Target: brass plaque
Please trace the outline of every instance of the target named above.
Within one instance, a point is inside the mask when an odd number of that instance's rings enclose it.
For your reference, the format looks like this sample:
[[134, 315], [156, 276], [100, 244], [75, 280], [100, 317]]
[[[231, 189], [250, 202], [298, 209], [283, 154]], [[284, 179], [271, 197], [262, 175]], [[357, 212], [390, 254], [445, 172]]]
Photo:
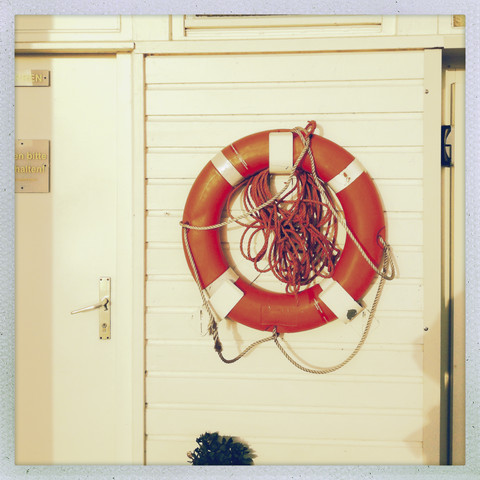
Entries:
[[464, 27], [466, 26], [465, 19], [465, 15], [453, 15], [453, 26], [456, 27]]
[[25, 70], [21, 71], [15, 71], [15, 86], [35, 86], [46, 87], [50, 86], [50, 71], [46, 70]]
[[27, 192], [46, 193], [50, 192], [50, 140], [16, 140], [15, 147], [15, 193]]

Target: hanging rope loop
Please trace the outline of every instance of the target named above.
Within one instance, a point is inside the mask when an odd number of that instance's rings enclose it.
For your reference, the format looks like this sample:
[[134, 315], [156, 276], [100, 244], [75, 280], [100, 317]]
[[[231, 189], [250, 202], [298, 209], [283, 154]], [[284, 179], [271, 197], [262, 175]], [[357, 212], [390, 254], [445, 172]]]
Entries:
[[[307, 373], [318, 374], [326, 374], [331, 373], [341, 368], [351, 361], [358, 353], [364, 344], [370, 330], [376, 312], [377, 306], [387, 277], [381, 276], [376, 295], [370, 311], [370, 313], [362, 335], [357, 345], [347, 358], [335, 365], [327, 367], [320, 367], [312, 368], [306, 367], [295, 360], [293, 358], [280, 343], [277, 336], [274, 338], [275, 344], [288, 361], [294, 365], [297, 368]], [[389, 261], [388, 259], [387, 250], [385, 248], [383, 258], [383, 265], [382, 272], [386, 273]]]
[[312, 120], [310, 122], [309, 120], [305, 128], [306, 129], [301, 129], [301, 127], [297, 127], [297, 129], [302, 130], [304, 130], [304, 132], [307, 136], [311, 136], [314, 132], [316, 129], [316, 121]]

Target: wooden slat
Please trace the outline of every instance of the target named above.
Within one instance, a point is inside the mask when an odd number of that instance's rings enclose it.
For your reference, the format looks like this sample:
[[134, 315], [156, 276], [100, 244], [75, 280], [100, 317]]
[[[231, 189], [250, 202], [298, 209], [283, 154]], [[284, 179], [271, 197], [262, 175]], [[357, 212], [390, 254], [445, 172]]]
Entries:
[[[200, 305], [185, 311], [155, 307], [149, 307], [146, 319], [146, 333], [147, 339], [197, 340], [207, 336], [208, 317], [206, 313], [201, 313]], [[367, 344], [389, 344], [393, 345], [400, 344], [418, 345], [423, 344], [424, 328], [421, 312], [387, 312], [381, 309], [388, 306], [381, 301], [368, 336]], [[312, 343], [321, 342], [339, 345], [358, 342], [362, 334], [366, 321], [363, 316], [346, 325], [333, 322], [316, 329], [287, 335], [286, 339], [291, 343], [294, 349], [298, 343]], [[235, 338], [240, 339], [244, 342], [252, 342], [263, 336], [259, 331], [231, 321], [227, 319], [219, 324], [219, 330], [225, 340]]]
[[[287, 360], [273, 343], [263, 344], [251, 354], [246, 356], [236, 363], [231, 365], [224, 364], [216, 354], [211, 341], [203, 344], [167, 344], [155, 345], [147, 344], [146, 350], [147, 354], [146, 366], [148, 371], [171, 372], [187, 372], [199, 374], [203, 372], [240, 374], [255, 371], [260, 374], [283, 374], [303, 376], [308, 374], [299, 370]], [[412, 351], [379, 350], [375, 351], [364, 347], [354, 360], [330, 376], [356, 375], [421, 377], [422, 373], [422, 354], [420, 350]], [[328, 350], [325, 343], [323, 349], [315, 348], [299, 348], [294, 351], [302, 358], [303, 363], [312, 367], [335, 365], [344, 360], [356, 346], [351, 344], [332, 345]], [[234, 358], [242, 349], [230, 344], [224, 344], [224, 354], [226, 358]], [[243, 349], [248, 345], [242, 345]]]
[[[297, 125], [304, 126], [311, 119], [311, 115], [276, 116], [271, 118], [265, 115], [255, 116], [223, 116], [155, 116], [147, 117], [146, 130], [146, 147], [214, 147], [220, 149], [238, 139], [253, 133], [261, 131], [282, 128], [290, 129]], [[317, 124], [322, 128], [324, 136], [345, 148], [371, 146], [419, 146], [423, 144], [423, 128], [422, 113], [399, 113], [397, 114], [362, 114], [316, 115]]]
[[[423, 206], [422, 185], [420, 181], [416, 180], [405, 180], [401, 181], [393, 180], [378, 180], [376, 184], [383, 202], [386, 211], [395, 212], [416, 212], [421, 211]], [[177, 181], [171, 181], [153, 180], [148, 182], [146, 189], [147, 195], [146, 206], [147, 210], [182, 210], [193, 183], [191, 180]], [[240, 202], [238, 198], [232, 202], [232, 209], [240, 211]]]
[[182, 232], [179, 223], [181, 219], [181, 212], [177, 211], [169, 212], [171, 211], [161, 211], [157, 212], [148, 212], [146, 220], [146, 241], [175, 242], [181, 242], [182, 236]]
[[[254, 465], [358, 465], [373, 464], [377, 465], [422, 464], [422, 442], [395, 442], [329, 441], [286, 439], [253, 438], [249, 436], [243, 439], [255, 453]], [[192, 429], [188, 435], [179, 436], [175, 435], [149, 435], [146, 442], [147, 450], [147, 465], [163, 464], [187, 465], [187, 459], [186, 452], [194, 450], [197, 446], [194, 439], [206, 430], [199, 432]], [[221, 429], [220, 434], [229, 434]], [[296, 470], [298, 474], [303, 470]]]
[[356, 444], [351, 442], [347, 444], [340, 442], [335, 444], [330, 441], [318, 446], [309, 441], [298, 445], [295, 441], [288, 444], [263, 441], [254, 441], [252, 447], [255, 451], [257, 456], [255, 460], [255, 465], [270, 465], [278, 463], [285, 465], [305, 465], [312, 464], [317, 465], [321, 464], [358, 465], [373, 464], [377, 465], [422, 464], [423, 459], [422, 452], [422, 446], [420, 442], [405, 442], [401, 445], [396, 444], [390, 445], [386, 442], [373, 445]]
[[146, 403], [151, 404], [173, 404], [177, 402], [181, 404], [217, 403], [219, 398], [218, 392], [225, 390], [239, 405], [247, 405], [251, 404], [267, 406], [271, 403], [270, 392], [276, 391], [276, 406], [312, 406], [329, 408], [333, 405], [339, 408], [359, 408], [416, 409], [422, 400], [422, 385], [418, 383], [407, 383], [339, 382], [323, 379], [321, 383], [321, 395], [312, 396], [312, 386], [309, 378], [295, 381], [280, 381], [276, 378], [266, 379], [239, 378], [227, 375], [212, 378], [198, 375], [176, 377], [170, 375], [166, 376], [146, 376]]
[[[227, 391], [223, 390], [224, 403], [203, 408], [199, 412], [199, 404], [194, 408], [178, 409], [174, 407], [154, 408], [148, 408], [146, 415], [146, 428], [147, 434], [161, 433], [165, 431], [174, 431], [179, 434], [187, 433], [191, 430], [201, 432], [206, 430], [232, 432], [241, 437], [246, 438], [251, 434], [251, 425], [255, 425], [257, 430], [263, 434], [272, 437], [282, 437], [285, 433], [285, 424], [294, 426], [293, 432], [302, 432], [304, 438], [341, 440], [346, 438], [354, 440], [397, 440], [401, 438], [407, 438], [411, 441], [421, 441], [422, 435], [422, 415], [387, 415], [380, 412], [364, 413], [323, 414], [320, 410], [314, 415], [299, 411], [291, 412], [285, 411], [281, 412], [282, 421], [278, 421], [279, 411], [269, 411], [253, 412], [239, 409], [232, 412], [228, 405], [234, 398], [229, 395]], [[226, 405], [225, 410], [221, 405]]]
[[[248, 437], [248, 444], [255, 453], [254, 465], [275, 465], [279, 463], [285, 465], [364, 465], [372, 464], [377, 465], [417, 465], [422, 463], [422, 442], [404, 442], [403, 444], [382, 442], [374, 445], [369, 442], [339, 442], [325, 441], [321, 443], [310, 440], [298, 441], [286, 440], [280, 443], [278, 441], [259, 438], [252, 439]], [[201, 432], [192, 431], [190, 435], [179, 438], [175, 436], [147, 436], [147, 465], [159, 464], [187, 465], [187, 459], [186, 452], [194, 450], [197, 446], [195, 439]]]
[[211, 40], [215, 39], [221, 42], [225, 40], [232, 40], [236, 39], [240, 40], [255, 39], [285, 39], [285, 37], [294, 38], [304, 38], [341, 37], [363, 37], [368, 36], [370, 37], [382, 35], [382, 24], [358, 24], [356, 25], [338, 25], [334, 27], [329, 25], [323, 26], [311, 26], [271, 27], [260, 33], [258, 28], [254, 27], [248, 28], [221, 28], [193, 29], [189, 28], [185, 29], [186, 38], [190, 40]]
[[[357, 157], [373, 179], [387, 178], [406, 179], [422, 179], [422, 152], [421, 148], [409, 147], [381, 148], [372, 147], [370, 148], [356, 148], [350, 149], [350, 153]], [[183, 178], [196, 178], [202, 169], [217, 152], [217, 149], [205, 147], [203, 148], [150, 148], [147, 153], [146, 168], [146, 174], [149, 179]]]
[[[391, 244], [407, 246], [411, 245], [420, 246], [423, 242], [422, 214], [418, 212], [389, 212], [387, 216], [388, 238]], [[150, 211], [147, 216], [147, 242], [181, 242], [181, 228], [179, 224], [182, 212], [177, 210], [160, 210], [158, 211]], [[235, 226], [229, 226], [225, 232], [221, 232], [222, 241], [232, 243], [238, 244], [241, 234], [241, 227]]]
[[[254, 465], [335, 465], [363, 465], [367, 464], [386, 465], [397, 465], [402, 464], [413, 465], [422, 463], [422, 447], [420, 442], [383, 442], [376, 444], [369, 442], [356, 442], [352, 441], [336, 442], [304, 440], [296, 440], [283, 441], [249, 437], [247, 443], [255, 453]], [[164, 464], [187, 465], [186, 452], [191, 451], [197, 446], [195, 439], [200, 433], [192, 431], [189, 436], [148, 436], [147, 443], [147, 465]], [[303, 467], [295, 472], [300, 473]]]
[[[196, 284], [190, 278], [182, 280], [176, 281], [167, 276], [147, 280], [146, 287], [146, 306], [159, 306], [172, 307], [178, 305], [182, 305], [186, 307], [195, 307], [201, 305], [201, 299]], [[385, 285], [382, 297], [382, 303], [387, 304], [391, 310], [410, 311], [417, 311], [423, 309], [423, 288], [421, 280], [415, 281], [403, 281], [397, 280]], [[369, 304], [373, 303], [373, 298], [375, 294], [373, 286], [364, 299]], [[275, 285], [267, 285], [271, 288]], [[262, 285], [262, 281], [257, 283]]]
[[[147, 274], [180, 275], [188, 275], [189, 271], [183, 249], [180, 245], [163, 247], [163, 243], [153, 245], [149, 245], [147, 249], [146, 255]], [[391, 244], [392, 246], [397, 265], [398, 274], [397, 278], [423, 278], [423, 273], [422, 253], [421, 250], [401, 247]], [[237, 270], [246, 274], [255, 271], [248, 268], [250, 263], [242, 257], [239, 246], [231, 246], [225, 245], [224, 250], [230, 265]], [[248, 274], [247, 278], [254, 280]]]
[[[333, 82], [316, 82], [245, 84], [187, 84], [149, 87], [146, 92], [146, 115], [226, 115], [237, 114], [257, 115], [272, 114], [285, 115], [293, 111], [316, 116], [327, 113], [421, 112], [423, 108], [423, 85], [421, 80], [398, 81]], [[262, 97], [261, 102], [251, 100]]]
[[[405, 211], [394, 211], [384, 212], [386, 221], [388, 242], [394, 246], [421, 246], [423, 242], [422, 219], [422, 212], [416, 211]], [[220, 229], [220, 236], [222, 243], [239, 244], [244, 228], [234, 222]], [[343, 228], [339, 228], [337, 241], [339, 245], [343, 245], [345, 240], [345, 233]], [[162, 215], [164, 211], [154, 210], [151, 212], [152, 218], [157, 215]], [[412, 197], [408, 202], [412, 203], [419, 200]], [[180, 215], [180, 212], [172, 210], [172, 215]], [[241, 210], [234, 210], [233, 214], [238, 215]], [[227, 217], [223, 216], [220, 220], [224, 221]], [[394, 201], [402, 201], [399, 199], [394, 199]], [[153, 237], [148, 240], [155, 241]], [[420, 193], [418, 188], [416, 192]], [[178, 228], [178, 224], [174, 227]]]
[[387, 217], [387, 233], [389, 241], [401, 246], [414, 245], [419, 246], [423, 244], [422, 213], [408, 213], [402, 212], [398, 213], [392, 212], [388, 212]]
[[243, 82], [305, 81], [338, 80], [398, 79], [423, 78], [423, 51], [404, 51], [402, 52], [376, 52], [330, 53], [255, 55], [193, 55], [188, 57], [182, 56], [147, 56], [145, 61], [146, 75], [146, 83]]
[[377, 15], [272, 15], [234, 15], [230, 16], [226, 15], [186, 15], [184, 18], [184, 24], [186, 29], [217, 29], [222, 27], [228, 29], [235, 29], [256, 28], [259, 34], [264, 33], [265, 29], [276, 27], [317, 26], [342, 27], [348, 26], [373, 25], [381, 26], [384, 17]]
[[[257, 286], [274, 292], [285, 293], [285, 285], [276, 279], [272, 272], [267, 272], [260, 274], [256, 271], [252, 263], [248, 261], [242, 261], [239, 263], [230, 260], [229, 263], [236, 272], [243, 275], [251, 282]], [[421, 286], [424, 278], [420, 277], [406, 278], [397, 273], [394, 281], [398, 282], [404, 281], [409, 283], [418, 282]], [[179, 281], [190, 279], [188, 275], [183, 276], [179, 274], [175, 279]], [[423, 258], [420, 254], [421, 260]], [[153, 275], [152, 279], [156, 277]]]

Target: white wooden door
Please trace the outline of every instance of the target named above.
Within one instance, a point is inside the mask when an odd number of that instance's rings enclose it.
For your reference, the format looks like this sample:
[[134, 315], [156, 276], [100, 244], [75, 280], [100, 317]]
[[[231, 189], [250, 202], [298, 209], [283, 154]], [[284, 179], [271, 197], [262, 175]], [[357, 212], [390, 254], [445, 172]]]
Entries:
[[[135, 320], [132, 315], [132, 282], [131, 179], [128, 146], [130, 132], [123, 134], [123, 119], [129, 115], [129, 87], [119, 103], [122, 85], [129, 80], [129, 56], [17, 56], [16, 69], [18, 73], [33, 70], [50, 71], [50, 87], [16, 87], [16, 139], [45, 139], [50, 141], [50, 191], [46, 193], [16, 193], [16, 462], [20, 464], [79, 464], [134, 463], [143, 461], [143, 440], [135, 432], [133, 378], [134, 361], [132, 343]], [[71, 310], [99, 302], [99, 282], [101, 277], [110, 277], [111, 338], [102, 340], [99, 335], [99, 309], [72, 315]]]
[[[407, 51], [335, 52], [295, 54], [147, 56], [145, 65], [147, 170], [146, 399], [147, 463], [187, 463], [186, 451], [195, 448], [195, 437], [208, 430], [241, 437], [257, 452], [256, 464], [439, 463], [440, 341], [440, 163], [441, 51]], [[222, 364], [213, 350], [212, 341], [200, 328], [200, 296], [184, 260], [179, 223], [189, 190], [200, 170], [218, 150], [239, 138], [258, 131], [302, 125], [315, 119], [326, 137], [352, 152], [372, 175], [385, 205], [389, 241], [393, 247], [398, 269], [398, 278], [385, 286], [372, 331], [358, 356], [340, 371], [324, 376], [310, 375], [295, 369], [272, 344], [265, 344], [233, 365]], [[359, 341], [364, 323], [361, 319], [348, 325], [333, 322], [315, 330], [289, 335], [287, 341], [300, 358], [311, 365], [331, 366], [347, 357]], [[226, 320], [219, 325], [226, 355], [233, 356], [264, 334]], [[233, 267], [244, 273], [250, 271], [238, 253], [239, 227], [230, 227], [222, 237], [224, 246], [231, 254]], [[255, 282], [269, 289], [279, 288], [266, 275]], [[376, 288], [372, 288], [364, 300], [371, 306]]]

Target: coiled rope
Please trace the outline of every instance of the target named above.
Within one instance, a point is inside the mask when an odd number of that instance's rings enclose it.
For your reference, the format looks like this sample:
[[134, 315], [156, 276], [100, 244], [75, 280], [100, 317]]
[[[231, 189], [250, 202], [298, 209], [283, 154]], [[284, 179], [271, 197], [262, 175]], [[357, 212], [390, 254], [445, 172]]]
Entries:
[[[302, 141], [304, 148], [296, 160], [283, 188], [276, 194], [271, 197], [266, 188], [256, 201], [251, 202], [248, 193], [244, 205], [252, 208], [237, 217], [230, 216], [223, 222], [214, 225], [204, 226], [196, 226], [180, 222], [183, 232], [183, 238], [191, 268], [202, 298], [202, 302], [209, 316], [208, 332], [214, 337], [214, 347], [221, 360], [226, 363], [233, 363], [237, 361], [258, 345], [273, 340], [281, 352], [294, 366], [308, 373], [323, 374], [332, 372], [344, 366], [356, 355], [363, 345], [367, 337], [383, 287], [385, 280], [392, 280], [395, 276], [395, 268], [390, 247], [382, 237], [377, 237], [384, 248], [382, 269], [378, 268], [370, 258], [349, 228], [344, 217], [334, 208], [330, 193], [322, 184], [316, 173], [315, 162], [310, 146], [311, 136], [316, 127], [316, 123], [312, 121], [307, 124], [306, 128], [297, 127], [291, 130], [298, 135]], [[242, 220], [253, 215], [253, 232], [247, 241], [247, 249], [244, 256], [255, 258], [254, 263], [258, 271], [262, 271], [256, 266], [261, 259], [257, 256], [253, 257], [250, 253], [252, 239], [260, 230], [255, 223], [265, 216], [257, 213], [274, 204], [278, 207], [271, 210], [279, 216], [278, 201], [285, 203], [285, 197], [292, 192], [287, 192], [293, 178], [296, 174], [297, 178], [296, 188], [302, 180], [296, 173], [297, 168], [308, 151], [311, 162], [312, 177], [317, 190], [325, 194], [315, 197], [317, 208], [321, 205], [322, 211], [319, 220], [327, 218], [324, 222], [325, 228], [321, 235], [322, 239], [330, 249], [330, 259], [323, 259], [321, 267], [314, 262], [310, 262], [310, 270], [321, 272], [326, 268], [328, 274], [320, 273], [331, 276], [329, 268], [338, 254], [334, 242], [332, 247], [330, 241], [334, 233], [336, 239], [337, 221], [343, 226], [363, 257], [371, 267], [381, 278], [377, 292], [362, 337], [354, 350], [345, 360], [334, 366], [311, 369], [304, 366], [295, 361], [283, 347], [279, 341], [279, 336], [275, 327], [271, 336], [263, 338], [254, 342], [232, 359], [226, 359], [223, 355], [223, 346], [218, 335], [218, 325], [205, 293], [201, 285], [198, 273], [188, 240], [188, 230], [209, 230], [223, 227], [235, 222], [243, 225]], [[280, 274], [284, 270], [280, 261], [272, 261], [272, 271], [277, 278], [287, 280], [287, 290], [293, 287], [296, 294], [301, 286], [294, 286], [292, 276]], [[292, 250], [297, 259], [302, 258], [302, 254], [305, 250], [305, 236], [302, 243], [302, 239], [298, 243], [302, 248], [295, 247]], [[266, 236], [264, 246], [264, 256], [268, 248], [268, 236]], [[323, 212], [323, 205], [327, 205], [329, 213]], [[298, 268], [293, 277], [301, 275]], [[275, 216], [266, 214], [267, 220]], [[286, 213], [291, 212], [292, 208], [287, 208]], [[332, 220], [333, 215], [336, 221]]]
[[[251, 215], [252, 220], [249, 224], [237, 219], [237, 223], [245, 228], [240, 240], [240, 250], [244, 258], [252, 262], [258, 272], [263, 273], [271, 271], [276, 278], [286, 284], [285, 292], [297, 295], [301, 286], [307, 285], [316, 277], [331, 277], [340, 254], [340, 250], [336, 245], [338, 226], [337, 220], [321, 197], [331, 195], [326, 185], [322, 183], [322, 190], [318, 189], [311, 175], [302, 170], [296, 170], [294, 184], [270, 205]], [[251, 210], [273, 197], [269, 186], [270, 172], [266, 169], [250, 177], [233, 189], [227, 200], [226, 209], [228, 217], [234, 218], [231, 211], [231, 200], [240, 189], [243, 210]], [[262, 267], [258, 264], [265, 259], [268, 265]], [[257, 254], [252, 250], [256, 244]], [[287, 199], [289, 195], [293, 195], [293, 199]]]

